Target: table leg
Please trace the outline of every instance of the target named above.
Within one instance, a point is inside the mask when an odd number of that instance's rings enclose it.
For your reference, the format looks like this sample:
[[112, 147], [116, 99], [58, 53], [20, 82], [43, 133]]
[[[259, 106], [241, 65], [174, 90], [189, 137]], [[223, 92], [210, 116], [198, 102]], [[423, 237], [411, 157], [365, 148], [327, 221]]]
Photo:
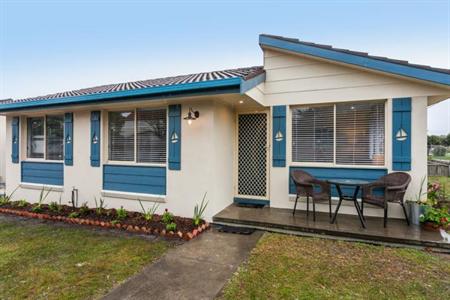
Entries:
[[335, 223], [339, 209], [343, 200], [342, 192], [339, 185], [337, 184], [335, 184], [336, 188], [338, 192], [339, 197], [339, 201], [337, 206], [333, 217], [331, 221], [331, 224]]
[[357, 196], [360, 188], [358, 185], [355, 189], [355, 191], [353, 197], [354, 204], [358, 214], [361, 224], [363, 228], [366, 228], [366, 225], [364, 221], [364, 218], [360, 209], [359, 205], [357, 201]]

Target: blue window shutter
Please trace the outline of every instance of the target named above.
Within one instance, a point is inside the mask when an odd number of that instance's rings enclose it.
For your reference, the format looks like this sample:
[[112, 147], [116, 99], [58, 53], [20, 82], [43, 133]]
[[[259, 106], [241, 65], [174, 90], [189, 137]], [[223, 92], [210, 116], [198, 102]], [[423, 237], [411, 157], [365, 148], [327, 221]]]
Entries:
[[100, 130], [101, 112], [99, 111], [92, 111], [91, 114], [91, 136], [90, 134], [91, 142], [91, 153], [90, 157], [91, 161], [91, 166], [94, 167], [99, 167], [100, 165], [100, 145], [101, 137]]
[[169, 155], [168, 162], [170, 170], [181, 170], [181, 105], [169, 105], [169, 133], [168, 137], [169, 141], [168, 140], [169, 148]]
[[73, 113], [65, 113], [64, 126], [65, 143], [64, 148], [64, 159], [65, 165], [72, 166], [73, 164]]
[[286, 106], [274, 106], [273, 109], [273, 122], [272, 120], [273, 126], [272, 136], [273, 154], [273, 167], [286, 167]]
[[13, 117], [12, 120], [12, 152], [11, 156], [12, 160], [12, 163], [19, 163], [19, 147], [20, 143], [19, 134], [20, 124], [19, 126], [20, 121], [20, 117]]
[[411, 170], [411, 134], [412, 136], [411, 127], [411, 98], [397, 98], [393, 100], [393, 122], [392, 129], [393, 127], [392, 136], [393, 158], [393, 164], [392, 169], [395, 171], [407, 171]]

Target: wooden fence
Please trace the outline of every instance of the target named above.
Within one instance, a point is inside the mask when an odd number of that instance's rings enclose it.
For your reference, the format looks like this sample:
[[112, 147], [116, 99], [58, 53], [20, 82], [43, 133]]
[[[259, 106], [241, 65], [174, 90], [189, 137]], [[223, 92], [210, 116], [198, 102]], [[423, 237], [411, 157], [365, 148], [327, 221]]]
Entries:
[[428, 162], [428, 175], [431, 176], [441, 176], [450, 177], [450, 162], [437, 161], [433, 160]]

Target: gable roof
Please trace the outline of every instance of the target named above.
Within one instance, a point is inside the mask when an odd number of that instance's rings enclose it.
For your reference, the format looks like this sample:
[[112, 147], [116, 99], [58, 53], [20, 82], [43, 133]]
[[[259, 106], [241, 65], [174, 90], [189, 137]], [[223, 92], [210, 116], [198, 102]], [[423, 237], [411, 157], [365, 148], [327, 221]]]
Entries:
[[68, 104], [75, 104], [96, 101], [129, 97], [158, 96], [162, 96], [170, 94], [184, 93], [215, 90], [219, 92], [229, 88], [241, 93], [250, 88], [249, 83], [256, 84], [264, 80], [264, 71], [262, 66], [251, 67], [199, 73], [138, 81], [105, 85], [88, 88], [57, 93], [42, 96], [20, 99], [6, 99], [0, 101], [0, 111], [7, 111], [19, 109], [46, 106]]
[[371, 55], [367, 53], [363, 52], [354, 51], [346, 49], [335, 48], [329, 45], [318, 44], [309, 42], [301, 41], [297, 39], [265, 34], [261, 34], [259, 38], [260, 47], [270, 47], [316, 57], [353, 65], [369, 69], [408, 77], [445, 85], [450, 86], [450, 69], [437, 68], [424, 65], [413, 64], [406, 61]]

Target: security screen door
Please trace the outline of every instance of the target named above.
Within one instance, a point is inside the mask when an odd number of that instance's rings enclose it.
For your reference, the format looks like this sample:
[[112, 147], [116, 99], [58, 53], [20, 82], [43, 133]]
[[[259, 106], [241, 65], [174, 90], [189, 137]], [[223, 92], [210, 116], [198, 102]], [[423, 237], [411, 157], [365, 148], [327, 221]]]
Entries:
[[236, 194], [240, 197], [255, 199], [267, 199], [268, 191], [268, 128], [267, 113], [252, 113], [250, 114], [239, 114], [237, 118], [238, 125], [237, 158], [237, 189]]

